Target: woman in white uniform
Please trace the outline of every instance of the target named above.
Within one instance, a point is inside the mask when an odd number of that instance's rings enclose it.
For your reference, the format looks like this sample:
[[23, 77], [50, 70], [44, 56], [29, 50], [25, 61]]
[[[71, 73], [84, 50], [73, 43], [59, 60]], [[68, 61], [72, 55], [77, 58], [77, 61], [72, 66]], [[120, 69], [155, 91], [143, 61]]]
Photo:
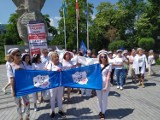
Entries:
[[[67, 51], [65, 51], [64, 54], [62, 63], [64, 71], [65, 70], [67, 70], [73, 68], [73, 64], [71, 60], [72, 57], [71, 52]], [[71, 88], [68, 88], [67, 86], [67, 93], [68, 97], [67, 95], [67, 100], [70, 101], [70, 98]]]
[[135, 69], [135, 73], [138, 77], [139, 82], [139, 86], [142, 86], [144, 88], [145, 87], [144, 83], [144, 79], [145, 69], [148, 68], [148, 64], [147, 60], [146, 55], [143, 54], [143, 49], [139, 48], [137, 50], [137, 54], [134, 58], [133, 63], [133, 65]]
[[112, 71], [112, 66], [113, 65], [109, 64], [107, 55], [107, 51], [103, 50], [102, 49], [99, 53], [99, 62], [101, 67], [102, 77], [102, 81], [103, 79], [102, 83], [103, 85], [101, 86], [103, 86], [102, 90], [96, 90], [98, 101], [99, 115], [100, 119], [105, 119], [105, 112], [107, 109], [107, 105], [106, 105], [108, 101], [108, 96], [110, 89], [110, 75]]
[[156, 64], [154, 56], [154, 54], [153, 50], [151, 50], [149, 51], [148, 62], [148, 66], [149, 64], [148, 69], [149, 69], [148, 74], [149, 76], [154, 75], [155, 75], [155, 72], [152, 67], [153, 66]]
[[11, 54], [13, 57], [13, 62], [9, 65], [8, 66], [8, 70], [7, 68], [8, 72], [7, 70], [9, 76], [11, 80], [12, 92], [13, 98], [14, 96], [14, 101], [15, 101], [18, 114], [19, 114], [20, 120], [23, 120], [22, 110], [21, 105], [22, 107], [22, 102], [23, 100], [24, 106], [25, 120], [29, 120], [30, 113], [30, 109], [29, 96], [27, 95], [20, 97], [19, 98], [15, 97], [15, 70], [22, 69], [24, 69], [24, 66], [21, 61], [21, 56], [20, 52], [18, 48], [13, 48], [11, 52]]
[[[8, 55], [6, 55], [5, 60], [7, 61], [6, 64], [6, 68], [7, 70], [8, 66], [10, 66], [10, 65], [13, 61], [13, 59], [9, 52], [8, 51]], [[8, 73], [7, 72], [8, 83], [4, 86], [6, 87], [2, 88], [2, 90], [5, 94], [6, 93], [6, 89], [11, 85], [11, 81]]]
[[[31, 62], [30, 55], [27, 53], [23, 53], [22, 56], [22, 61], [24, 65], [26, 70], [33, 70], [33, 67]], [[35, 112], [38, 111], [37, 104], [36, 105], [37, 101], [37, 97], [36, 93], [33, 93], [32, 96], [33, 97], [34, 109]]]
[[[33, 70], [42, 70], [46, 67], [45, 66], [41, 61], [40, 54], [34, 54], [32, 60], [32, 64]], [[37, 96], [37, 97], [32, 97], [35, 99], [33, 101], [35, 102], [36, 100], [39, 104], [40, 103], [44, 101], [43, 98], [42, 91], [41, 94], [41, 98], [39, 102], [38, 97], [38, 95], [36, 95], [36, 93], [32, 93], [34, 94]], [[33, 94], [33, 96], [34, 96], [34, 95]], [[36, 109], [35, 110], [36, 112]]]
[[[64, 88], [60, 86], [60, 87], [55, 88], [51, 89], [50, 90], [50, 101], [52, 112], [50, 116], [52, 118], [56, 117], [55, 116], [55, 103], [56, 99], [57, 99], [59, 111], [58, 113], [63, 117], [65, 117], [65, 113], [64, 113], [62, 108], [62, 104], [63, 90]], [[48, 70], [53, 71], [61, 71], [62, 69], [62, 65], [59, 61], [59, 56], [56, 52], [52, 52], [54, 53], [51, 53], [51, 61], [49, 65], [47, 67]]]

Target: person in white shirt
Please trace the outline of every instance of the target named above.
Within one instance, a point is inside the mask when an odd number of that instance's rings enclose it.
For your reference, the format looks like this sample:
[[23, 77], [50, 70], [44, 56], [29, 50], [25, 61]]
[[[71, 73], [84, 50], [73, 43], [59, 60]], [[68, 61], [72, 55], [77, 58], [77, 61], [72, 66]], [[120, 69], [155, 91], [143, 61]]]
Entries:
[[124, 81], [125, 77], [123, 66], [124, 58], [123, 60], [122, 51], [123, 50], [119, 49], [117, 51], [117, 55], [114, 59], [114, 61], [113, 65], [115, 66], [115, 70], [117, 83], [117, 89], [123, 90]]
[[45, 65], [49, 60], [48, 54], [48, 50], [46, 49], [42, 49], [41, 62]]
[[[63, 113], [62, 104], [63, 91], [64, 87], [60, 86], [61, 87], [55, 87], [57, 88], [50, 89], [50, 101], [52, 112], [50, 116], [52, 118], [56, 117], [55, 116], [55, 108], [56, 98], [58, 103], [59, 112], [58, 112], [63, 118], [66, 117], [64, 111]], [[53, 71], [61, 71], [63, 67], [62, 66], [62, 65], [59, 61], [59, 54], [58, 56], [57, 52], [53, 52], [51, 55], [51, 61], [47, 68], [48, 70]]]
[[[45, 68], [45, 64], [42, 63], [41, 60], [40, 54], [33, 54], [32, 63], [33, 70], [44, 70]], [[41, 97], [39, 102], [38, 95], [37, 94], [39, 93], [33, 93], [34, 98], [33, 96], [34, 99], [34, 102], [37, 101], [37, 103], [40, 103], [44, 101], [43, 96], [43, 92], [41, 92]], [[36, 97], [35, 98], [35, 96], [36, 96]], [[36, 111], [36, 110], [35, 109], [35, 111]]]
[[[31, 62], [30, 55], [26, 53], [23, 53], [22, 55], [22, 59], [23, 65], [24, 65], [26, 70], [33, 70], [33, 67]], [[37, 95], [38, 94], [34, 93], [32, 95], [34, 106], [34, 110], [35, 112], [38, 111], [37, 104]]]
[[138, 77], [139, 82], [139, 86], [142, 86], [144, 88], [145, 87], [144, 82], [144, 76], [146, 68], [148, 68], [148, 64], [147, 60], [146, 55], [143, 54], [143, 49], [142, 48], [138, 48], [137, 50], [137, 54], [134, 58], [133, 62], [133, 66], [135, 69], [135, 73]]
[[[8, 55], [7, 54], [5, 58], [6, 62], [6, 69], [9, 68], [9, 67], [13, 60], [12, 56], [9, 54]], [[8, 73], [7, 72], [8, 83], [4, 86], [6, 87], [2, 88], [2, 90], [6, 95], [6, 89], [11, 85], [11, 81]]]
[[154, 66], [156, 62], [155, 61], [154, 54], [153, 50], [151, 50], [149, 51], [148, 62], [148, 66], [149, 64], [148, 69], [148, 74], [149, 76], [154, 75], [155, 75], [155, 73], [152, 67], [153, 66]]
[[114, 73], [115, 69], [113, 65], [114, 62], [113, 54], [112, 51], [109, 51], [107, 52], [108, 54], [109, 65], [110, 63], [112, 66], [112, 70], [110, 78], [111, 80], [110, 81], [112, 87], [114, 85], [114, 81], [113, 76], [114, 78]]
[[129, 72], [131, 76], [132, 80], [132, 82], [136, 83], [136, 77], [134, 68], [133, 63], [134, 58], [136, 54], [136, 50], [132, 49], [131, 55], [129, 57]]
[[110, 75], [112, 70], [112, 66], [113, 65], [109, 64], [107, 55], [107, 51], [103, 50], [102, 50], [98, 52], [100, 54], [98, 55], [100, 66], [101, 66], [102, 78], [102, 86], [103, 86], [102, 90], [96, 90], [98, 101], [99, 114], [98, 114], [100, 118], [101, 119], [105, 119], [105, 111], [107, 110], [108, 96], [110, 89]]
[[[63, 57], [62, 63], [64, 71], [65, 70], [67, 70], [73, 68], [74, 66], [71, 60], [72, 56], [73, 56], [71, 52], [67, 51], [65, 51]], [[68, 88], [67, 86], [67, 96], [68, 94], [67, 100], [70, 101], [70, 98], [71, 88]]]
[[17, 48], [12, 48], [11, 54], [13, 57], [13, 62], [9, 65], [8, 66], [7, 71], [9, 76], [11, 80], [12, 92], [12, 96], [14, 97], [14, 101], [15, 101], [18, 114], [19, 114], [20, 120], [23, 120], [22, 108], [21, 107], [23, 103], [24, 105], [24, 110], [25, 116], [25, 120], [29, 120], [30, 112], [30, 107], [29, 96], [27, 95], [20, 97], [15, 97], [16, 93], [15, 92], [15, 70], [21, 69], [25, 69], [24, 65], [22, 63], [21, 58], [21, 54], [19, 49]]

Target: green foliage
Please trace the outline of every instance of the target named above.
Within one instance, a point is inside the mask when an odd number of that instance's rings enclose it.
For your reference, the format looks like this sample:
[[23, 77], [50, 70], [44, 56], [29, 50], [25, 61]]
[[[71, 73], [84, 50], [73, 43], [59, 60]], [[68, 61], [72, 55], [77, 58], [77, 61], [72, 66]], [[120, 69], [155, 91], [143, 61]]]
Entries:
[[140, 47], [148, 51], [148, 50], [152, 49], [155, 43], [154, 39], [152, 38], [141, 38], [138, 43], [139, 47]]
[[127, 48], [127, 43], [126, 42], [122, 40], [118, 40], [118, 41], [111, 42], [108, 47], [110, 51], [111, 50], [113, 51], [119, 49], [123, 47], [123, 48]]
[[160, 65], [160, 59], [159, 57], [156, 61], [156, 65]]

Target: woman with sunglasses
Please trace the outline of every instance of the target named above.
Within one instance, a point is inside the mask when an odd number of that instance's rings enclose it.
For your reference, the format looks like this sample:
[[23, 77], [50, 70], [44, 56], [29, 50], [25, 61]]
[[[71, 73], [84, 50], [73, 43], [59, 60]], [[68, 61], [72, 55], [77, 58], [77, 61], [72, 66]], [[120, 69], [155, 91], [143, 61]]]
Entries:
[[107, 108], [107, 105], [106, 104], [108, 100], [108, 96], [110, 89], [110, 75], [112, 70], [112, 66], [113, 65], [109, 64], [107, 55], [107, 51], [103, 50], [102, 49], [99, 53], [98, 51], [99, 56], [98, 54], [99, 59], [100, 67], [101, 65], [102, 79], [103, 81], [101, 82], [103, 83], [102, 86], [103, 86], [102, 90], [96, 90], [97, 95], [98, 99], [98, 101], [99, 115], [100, 119], [105, 119], [105, 112]]
[[21, 58], [21, 54], [19, 49], [18, 48], [14, 48], [11, 50], [11, 54], [13, 58], [13, 62], [9, 65], [7, 70], [9, 71], [7, 71], [9, 74], [9, 76], [11, 80], [12, 92], [13, 98], [14, 96], [14, 101], [15, 101], [18, 114], [19, 114], [20, 120], [23, 120], [22, 110], [21, 105], [22, 107], [22, 102], [23, 100], [24, 108], [25, 111], [23, 112], [27, 115], [25, 115], [25, 120], [29, 120], [30, 112], [30, 108], [29, 97], [28, 95], [20, 97], [19, 98], [15, 97], [15, 70], [21, 69], [25, 69], [24, 65], [22, 63]]

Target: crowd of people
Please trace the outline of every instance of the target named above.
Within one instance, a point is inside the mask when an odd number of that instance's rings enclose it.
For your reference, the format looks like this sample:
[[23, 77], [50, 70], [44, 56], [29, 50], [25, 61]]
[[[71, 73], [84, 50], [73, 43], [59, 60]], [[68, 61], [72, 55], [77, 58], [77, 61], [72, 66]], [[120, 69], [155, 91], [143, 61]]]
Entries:
[[[145, 55], [145, 51], [141, 48], [136, 49], [132, 49], [130, 53], [128, 50], [123, 50], [119, 49], [113, 52], [112, 51], [108, 51], [104, 49], [100, 50], [97, 55], [88, 49], [86, 54], [81, 51], [80, 50], [77, 54], [75, 50], [71, 51], [64, 51], [62, 60], [60, 60], [58, 52], [51, 49], [43, 49], [41, 54], [33, 54], [32, 58], [30, 57], [29, 50], [27, 50], [23, 53], [17, 48], [13, 48], [8, 50], [8, 54], [6, 56], [6, 65], [8, 81], [7, 85], [1, 90], [5, 93], [7, 88], [11, 85], [11, 92], [14, 98], [15, 104], [16, 104], [17, 112], [21, 120], [23, 120], [23, 112], [25, 115], [25, 120], [28, 120], [30, 115], [30, 100], [29, 95], [23, 96], [19, 98], [15, 97], [15, 70], [19, 69], [32, 70], [41, 70], [56, 71], [60, 71], [74, 68], [84, 66], [82, 63], [78, 63], [74, 64], [72, 60], [74, 56], [83, 56], [89, 58], [98, 58], [98, 62], [101, 67], [103, 89], [101, 90], [79, 89], [77, 88], [78, 93], [82, 95], [95, 96], [96, 94], [98, 103], [97, 107], [99, 110], [98, 116], [102, 119], [106, 118], [105, 117], [105, 112], [107, 109], [107, 101], [109, 92], [111, 86], [117, 86], [117, 89], [123, 90], [126, 82], [127, 77], [130, 73], [133, 84], [134, 83], [138, 83], [139, 86], [145, 87], [144, 80], [145, 73], [148, 68], [148, 75], [156, 75], [152, 68], [153, 65], [155, 65], [155, 61], [154, 54], [153, 50], [150, 50], [148, 56]], [[70, 95], [72, 88], [68, 88], [62, 87], [59, 87], [48, 90], [51, 108], [52, 111], [50, 117], [53, 118], [55, 117], [55, 105], [57, 100], [59, 110], [58, 113], [63, 117], [67, 117], [63, 110], [62, 104], [64, 99], [64, 91], [67, 89], [67, 101], [71, 102]], [[47, 91], [43, 91], [39, 93], [32, 93], [32, 101], [34, 105], [34, 112], [38, 111], [37, 103], [41, 103], [44, 99], [44, 92]], [[25, 105], [23, 110], [21, 104]], [[40, 99], [38, 98], [40, 94]]]

